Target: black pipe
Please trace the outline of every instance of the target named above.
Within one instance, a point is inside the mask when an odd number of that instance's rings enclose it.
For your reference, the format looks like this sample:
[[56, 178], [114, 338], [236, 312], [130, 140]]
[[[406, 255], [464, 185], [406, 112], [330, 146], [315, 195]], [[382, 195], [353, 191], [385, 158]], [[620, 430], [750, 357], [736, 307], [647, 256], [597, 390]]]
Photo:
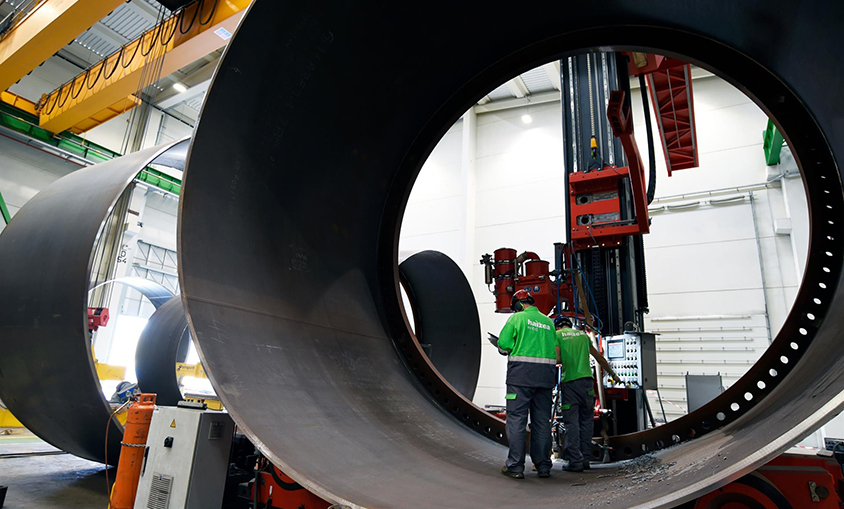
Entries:
[[648, 96], [647, 93], [646, 80], [643, 74], [638, 76], [640, 87], [640, 91], [642, 98], [643, 107], [647, 137], [649, 156], [649, 176], [647, 192], [647, 203], [651, 204], [654, 198], [656, 185], [656, 170], [654, 144], [652, 131]]

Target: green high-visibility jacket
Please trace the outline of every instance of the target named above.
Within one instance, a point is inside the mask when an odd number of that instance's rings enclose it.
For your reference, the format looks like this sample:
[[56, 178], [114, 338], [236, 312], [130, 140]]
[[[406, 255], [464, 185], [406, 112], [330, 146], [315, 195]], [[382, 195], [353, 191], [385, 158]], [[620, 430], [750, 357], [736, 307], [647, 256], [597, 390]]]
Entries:
[[556, 336], [560, 349], [564, 383], [583, 378], [592, 378], [593, 375], [590, 363], [590, 350], [591, 340], [588, 335], [581, 331], [570, 328], [562, 328], [556, 332]]
[[506, 384], [526, 387], [553, 388], [556, 383], [556, 350], [557, 342], [552, 321], [535, 307], [531, 306], [511, 316], [503, 328], [499, 336], [498, 347], [502, 350], [509, 352]]

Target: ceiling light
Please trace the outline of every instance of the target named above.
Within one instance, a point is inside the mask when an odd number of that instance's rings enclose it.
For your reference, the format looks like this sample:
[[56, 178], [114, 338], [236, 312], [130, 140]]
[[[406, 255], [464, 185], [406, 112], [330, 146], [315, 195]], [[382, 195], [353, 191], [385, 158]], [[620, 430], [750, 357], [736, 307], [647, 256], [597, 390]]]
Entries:
[[521, 120], [526, 124], [530, 124], [532, 121], [532, 117], [528, 114], [524, 114], [523, 116], [522, 114]]
[[187, 91], [187, 87], [186, 86], [178, 82], [173, 84], [173, 88], [179, 92], [179, 93], [183, 93]]

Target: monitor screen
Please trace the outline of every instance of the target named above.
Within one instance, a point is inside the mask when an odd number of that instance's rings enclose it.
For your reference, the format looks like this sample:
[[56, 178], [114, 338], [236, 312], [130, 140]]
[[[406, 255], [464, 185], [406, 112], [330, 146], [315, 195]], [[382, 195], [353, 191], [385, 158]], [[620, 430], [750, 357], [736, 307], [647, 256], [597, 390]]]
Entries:
[[624, 342], [623, 338], [619, 340], [609, 340], [607, 343], [607, 358], [613, 360], [621, 359], [625, 358]]

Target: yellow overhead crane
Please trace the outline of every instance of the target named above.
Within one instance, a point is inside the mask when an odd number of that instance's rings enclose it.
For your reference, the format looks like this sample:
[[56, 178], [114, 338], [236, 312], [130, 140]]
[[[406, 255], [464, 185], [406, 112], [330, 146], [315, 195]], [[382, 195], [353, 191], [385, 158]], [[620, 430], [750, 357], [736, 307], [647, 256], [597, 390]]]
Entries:
[[134, 107], [139, 101], [133, 94], [137, 91], [143, 69], [150, 61], [144, 54], [165, 55], [160, 74], [166, 76], [223, 46], [231, 36], [251, 0], [208, 0], [196, 2], [185, 7], [183, 11], [165, 20], [119, 50], [80, 74], [62, 87], [43, 97], [38, 106], [39, 126], [55, 133], [67, 130], [79, 134], [99, 125]]
[[0, 91], [4, 91], [65, 46], [77, 36], [92, 26], [121, 4], [125, 0], [46, 0], [30, 12], [0, 40]]

